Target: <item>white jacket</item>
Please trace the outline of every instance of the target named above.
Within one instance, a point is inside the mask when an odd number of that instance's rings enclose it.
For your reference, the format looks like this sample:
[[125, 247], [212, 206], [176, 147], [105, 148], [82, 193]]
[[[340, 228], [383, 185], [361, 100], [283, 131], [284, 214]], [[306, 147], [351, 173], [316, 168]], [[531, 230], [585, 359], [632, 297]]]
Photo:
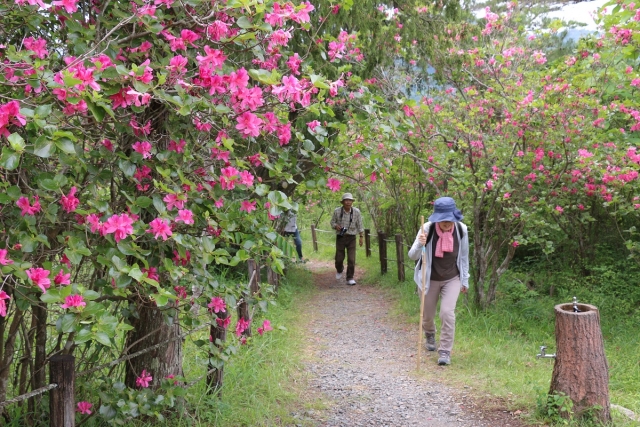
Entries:
[[[468, 231], [467, 226], [461, 222], [454, 225], [455, 232], [457, 233], [459, 244], [459, 250], [457, 258], [457, 266], [460, 273], [460, 280], [463, 287], [469, 288], [469, 244]], [[432, 256], [433, 251], [432, 246], [434, 239], [432, 237], [425, 247], [421, 245], [418, 239], [420, 235], [419, 230], [416, 238], [408, 253], [409, 258], [413, 260], [417, 260], [421, 259], [423, 248], [426, 250], [426, 265], [428, 266], [426, 272], [426, 294], [430, 285], [430, 280]], [[414, 273], [414, 280], [422, 292], [422, 263], [417, 263]], [[427, 236], [432, 223], [428, 221], [424, 226], [424, 232]], [[461, 226], [464, 236], [460, 237], [457, 224]]]

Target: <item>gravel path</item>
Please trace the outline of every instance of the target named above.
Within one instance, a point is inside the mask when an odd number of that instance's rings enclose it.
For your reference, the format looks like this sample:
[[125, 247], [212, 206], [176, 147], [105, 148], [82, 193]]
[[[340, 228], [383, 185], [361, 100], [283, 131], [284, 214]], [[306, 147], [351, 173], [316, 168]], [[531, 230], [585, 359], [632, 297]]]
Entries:
[[[309, 340], [307, 368], [311, 378], [311, 393], [320, 393], [331, 403], [326, 411], [310, 411], [299, 415], [305, 424], [330, 427], [384, 426], [403, 427], [415, 426], [444, 427], [519, 427], [525, 425], [506, 411], [485, 408], [473, 402], [469, 389], [454, 390], [416, 373], [416, 355], [417, 325], [403, 325], [389, 316], [390, 302], [379, 288], [358, 285], [353, 286], [337, 283], [334, 271], [330, 263], [314, 261], [306, 266], [313, 271], [319, 293], [309, 304], [307, 323]], [[452, 366], [438, 367], [436, 353], [423, 351], [422, 370], [438, 370], [455, 369], [455, 354], [452, 355]]]

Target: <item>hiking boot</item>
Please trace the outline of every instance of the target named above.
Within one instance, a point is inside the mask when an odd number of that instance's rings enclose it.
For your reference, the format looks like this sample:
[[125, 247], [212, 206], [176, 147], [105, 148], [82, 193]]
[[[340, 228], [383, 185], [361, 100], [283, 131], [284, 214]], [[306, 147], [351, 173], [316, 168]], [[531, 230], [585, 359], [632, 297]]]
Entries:
[[450, 353], [451, 352], [442, 350], [440, 351], [439, 352], [438, 365], [450, 365], [451, 362], [450, 357]]
[[436, 349], [435, 333], [426, 333], [425, 336], [426, 336], [425, 347], [428, 351], [435, 351]]

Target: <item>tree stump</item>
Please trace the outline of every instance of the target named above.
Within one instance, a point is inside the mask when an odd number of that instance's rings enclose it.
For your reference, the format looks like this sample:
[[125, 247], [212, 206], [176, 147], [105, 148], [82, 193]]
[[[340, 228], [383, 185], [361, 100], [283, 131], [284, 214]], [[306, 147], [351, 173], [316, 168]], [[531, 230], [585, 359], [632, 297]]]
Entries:
[[[595, 306], [584, 304], [576, 304], [580, 312], [574, 312], [572, 303], [567, 303], [554, 306], [556, 317], [555, 331], [557, 350], [549, 394], [565, 393], [572, 401], [574, 414], [577, 418], [581, 418], [588, 411], [599, 420], [605, 422], [611, 422], [610, 407], [608, 389], [608, 370], [600, 324], [599, 311]], [[600, 409], [590, 411], [596, 404]]]

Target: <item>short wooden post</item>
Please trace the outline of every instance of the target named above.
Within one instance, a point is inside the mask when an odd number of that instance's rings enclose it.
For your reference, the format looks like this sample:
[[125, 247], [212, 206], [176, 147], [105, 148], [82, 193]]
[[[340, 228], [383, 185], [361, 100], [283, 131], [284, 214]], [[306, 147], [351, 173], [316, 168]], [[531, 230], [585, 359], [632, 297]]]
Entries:
[[315, 225], [312, 224], [311, 226], [311, 230], [313, 247], [314, 252], [318, 252], [318, 245], [316, 231]]
[[[611, 423], [610, 404], [608, 390], [608, 368], [600, 325], [599, 311], [595, 306], [584, 304], [575, 304], [579, 311], [574, 313], [574, 303], [566, 303], [554, 306], [556, 317], [555, 331], [556, 339], [556, 355], [549, 395], [563, 393], [572, 400], [574, 416], [581, 418], [586, 411], [597, 406], [599, 409], [591, 414], [596, 416], [598, 420], [606, 424]], [[570, 414], [561, 414], [567, 418]]]
[[217, 354], [210, 353], [208, 366], [209, 370], [215, 367], [213, 371], [207, 375], [207, 394], [216, 394], [219, 398], [221, 394], [221, 388], [223, 384], [224, 370], [224, 361], [217, 355], [222, 351], [226, 338], [227, 328], [225, 324], [230, 316], [229, 310], [225, 310], [214, 314], [214, 323], [211, 324], [210, 331], [211, 340], [216, 348], [218, 349]]
[[260, 269], [258, 263], [253, 259], [247, 260], [248, 268], [248, 273], [250, 280], [250, 291], [252, 296], [260, 293], [259, 283], [260, 281]]
[[379, 253], [381, 269], [381, 274], [387, 274], [387, 250], [386, 233], [378, 231], [378, 239]]
[[75, 427], [75, 398], [74, 394], [75, 360], [74, 355], [62, 354], [51, 357], [49, 364], [50, 364], [50, 383], [57, 384], [57, 387], [51, 390], [49, 398], [50, 402], [50, 427]]
[[364, 230], [365, 236], [365, 245], [366, 257], [370, 257], [371, 255], [371, 246], [370, 229], [366, 229]]
[[273, 286], [275, 292], [279, 291], [278, 290], [279, 282], [279, 274], [272, 269], [273, 268], [268, 268], [267, 273], [267, 280], [270, 285]]
[[398, 275], [398, 280], [402, 282], [405, 280], [404, 260], [404, 256], [403, 239], [402, 234], [396, 234], [395, 237], [396, 251], [396, 255]]
[[249, 322], [249, 326], [242, 332], [243, 336], [252, 337], [250, 312], [249, 305], [247, 300], [251, 297], [259, 292], [259, 278], [260, 272], [257, 264], [254, 259], [247, 260], [248, 270], [248, 275], [250, 279], [249, 286], [249, 293], [243, 293], [243, 297], [238, 306], [237, 311], [239, 319], [243, 319]]

